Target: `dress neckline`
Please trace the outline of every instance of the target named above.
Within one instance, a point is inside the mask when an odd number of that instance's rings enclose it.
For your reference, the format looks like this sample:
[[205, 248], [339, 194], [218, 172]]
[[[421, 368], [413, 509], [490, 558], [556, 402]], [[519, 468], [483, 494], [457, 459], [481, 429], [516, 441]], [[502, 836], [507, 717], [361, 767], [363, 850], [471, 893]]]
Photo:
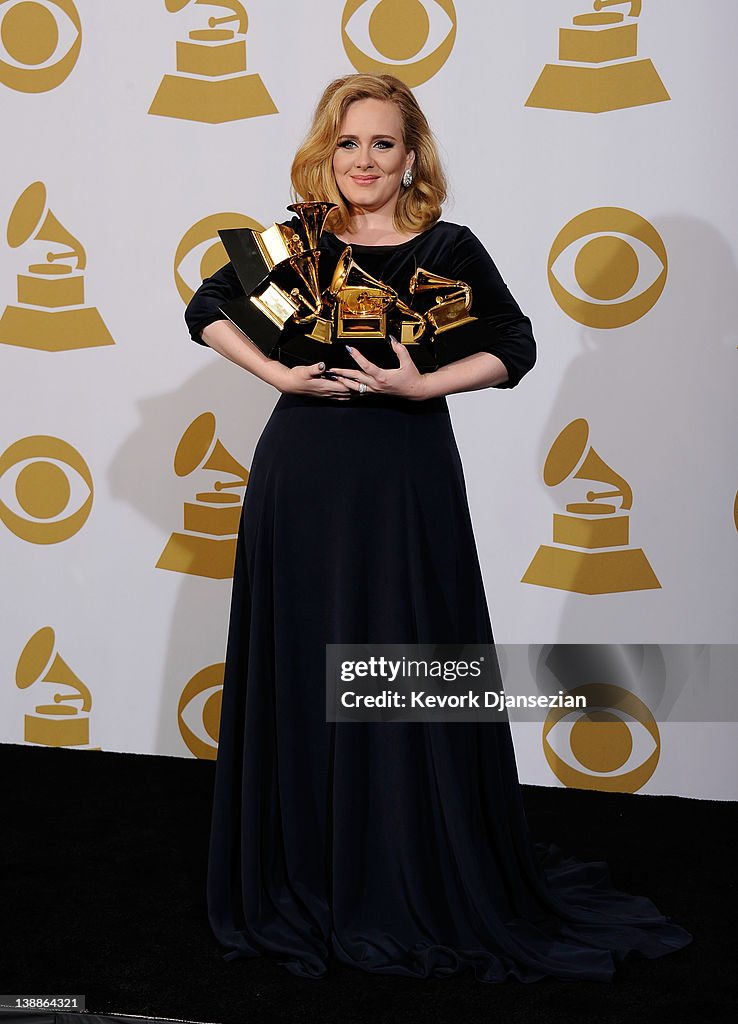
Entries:
[[353, 249], [383, 251], [401, 249], [411, 245], [430, 233], [442, 221], [438, 220], [428, 228], [409, 239], [398, 243], [373, 244], [347, 242], [329, 231], [324, 231], [323, 234], [329, 235], [338, 243], [345, 246], [349, 246]]

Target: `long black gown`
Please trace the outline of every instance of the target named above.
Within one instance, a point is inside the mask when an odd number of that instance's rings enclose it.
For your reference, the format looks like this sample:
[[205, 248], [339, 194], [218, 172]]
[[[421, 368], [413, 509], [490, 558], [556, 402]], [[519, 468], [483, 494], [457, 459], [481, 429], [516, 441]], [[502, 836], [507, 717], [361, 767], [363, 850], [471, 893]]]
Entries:
[[[649, 899], [613, 890], [605, 865], [567, 859], [529, 838], [508, 725], [489, 722], [325, 722], [325, 643], [493, 643], [493, 638], [458, 451], [445, 397], [419, 402], [365, 393], [346, 402], [282, 393], [261, 435], [253, 457], [237, 545], [216, 771], [207, 883], [208, 920], [228, 959], [269, 955], [295, 975], [316, 978], [325, 974], [331, 958], [368, 972], [424, 977], [471, 972], [481, 981], [564, 979], [608, 980], [629, 950], [654, 958], [689, 944], [690, 934], [661, 914]], [[532, 330], [485, 249], [468, 228], [441, 221], [421, 235], [395, 246], [353, 246], [361, 267], [405, 294], [416, 265], [473, 285], [473, 312], [489, 330], [485, 348], [503, 359], [514, 387], [536, 360]], [[222, 317], [218, 304], [243, 292], [230, 263], [203, 283], [184, 314], [196, 342], [203, 327]], [[326, 231], [321, 240], [325, 265], [333, 267], [345, 244]]]

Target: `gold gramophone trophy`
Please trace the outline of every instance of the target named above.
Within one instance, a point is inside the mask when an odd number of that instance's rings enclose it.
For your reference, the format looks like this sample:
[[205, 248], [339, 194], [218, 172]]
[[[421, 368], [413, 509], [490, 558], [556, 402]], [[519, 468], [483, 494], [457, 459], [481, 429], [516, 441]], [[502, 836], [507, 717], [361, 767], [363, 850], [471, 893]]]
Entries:
[[471, 308], [472, 294], [470, 286], [463, 281], [453, 280], [429, 272], [418, 267], [410, 282], [410, 297], [425, 293], [432, 293], [435, 303], [427, 310], [425, 316], [433, 327], [436, 335], [455, 327], [458, 327], [476, 320], [470, 313]]
[[[289, 365], [307, 365], [320, 361], [337, 368], [356, 368], [356, 364], [344, 344], [359, 345], [359, 350], [377, 365], [392, 369], [399, 364], [390, 340], [395, 338], [406, 347], [420, 372], [432, 372], [441, 364], [472, 352], [477, 338], [466, 337], [466, 349], [457, 351], [447, 340], [435, 340], [454, 328], [474, 323], [477, 318], [471, 315], [472, 291], [468, 284], [418, 268], [409, 283], [410, 303], [405, 302], [396, 290], [366, 272], [355, 262], [350, 244], [343, 250], [325, 288], [321, 288], [319, 241], [328, 215], [337, 205], [330, 202], [301, 202], [287, 207], [299, 217], [305, 241], [290, 225], [275, 224], [261, 232], [245, 228], [225, 229], [218, 232], [246, 294], [219, 307], [222, 313], [266, 354]], [[425, 312], [412, 307], [415, 300], [426, 306]]]
[[401, 343], [407, 345], [418, 343], [427, 330], [426, 319], [401, 300], [397, 292], [383, 282], [371, 276], [354, 261], [351, 246], [347, 246], [340, 257], [327, 292], [334, 302], [334, 333], [336, 338], [353, 340], [372, 339], [386, 341], [393, 332]]
[[246, 228], [225, 229], [218, 232], [246, 294], [221, 306], [221, 312], [267, 355], [275, 354], [290, 365], [314, 362], [314, 358], [301, 357], [297, 351], [287, 354], [284, 333], [288, 329], [297, 329], [296, 337], [306, 337], [305, 326], [312, 325], [311, 339], [320, 344], [331, 344], [330, 320], [320, 314], [326, 312], [319, 282], [319, 257], [318, 241], [327, 217], [336, 204], [325, 202], [291, 204], [288, 208], [299, 216], [307, 242], [307, 247], [299, 234], [287, 225], [275, 224], [261, 232]]
[[336, 336], [340, 339], [384, 339], [387, 335], [387, 312], [396, 297], [396, 292], [361, 269], [353, 260], [352, 249], [348, 246], [340, 257], [329, 288], [336, 304]]

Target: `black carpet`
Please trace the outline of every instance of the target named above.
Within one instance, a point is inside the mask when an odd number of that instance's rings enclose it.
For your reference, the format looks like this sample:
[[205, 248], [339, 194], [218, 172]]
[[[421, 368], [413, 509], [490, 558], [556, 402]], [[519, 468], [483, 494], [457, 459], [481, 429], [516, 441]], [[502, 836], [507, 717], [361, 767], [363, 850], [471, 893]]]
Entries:
[[[545, 981], [524, 985], [513, 980], [500, 985], [483, 984], [472, 977], [422, 980], [375, 976], [335, 964], [325, 979], [299, 979], [268, 959], [224, 961], [207, 923], [204, 879], [215, 763], [190, 759], [0, 744], [3, 829], [0, 892], [0, 994], [85, 994], [84, 1024], [124, 1020], [124, 1016], [236, 1024], [249, 1022], [418, 1024], [431, 1021], [569, 1024], [573, 1021], [690, 1022], [734, 1021], [738, 1004], [736, 985], [736, 804], [665, 797], [596, 793], [540, 787], [523, 787], [533, 838], [551, 840], [577, 858], [608, 861], [614, 883], [621, 889], [650, 897], [659, 909], [692, 932], [695, 941], [686, 949], [651, 962], [637, 956], [626, 959], [612, 983]], [[75, 1024], [80, 1015], [47, 1012], [32, 1024]]]

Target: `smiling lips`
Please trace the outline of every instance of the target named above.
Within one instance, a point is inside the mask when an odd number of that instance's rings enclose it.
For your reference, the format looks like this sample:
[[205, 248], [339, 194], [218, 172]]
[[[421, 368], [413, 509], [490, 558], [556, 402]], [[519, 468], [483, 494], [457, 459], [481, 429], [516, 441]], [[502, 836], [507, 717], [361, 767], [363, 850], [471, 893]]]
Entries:
[[377, 180], [379, 176], [352, 176], [352, 180], [361, 185], [367, 185], [372, 183]]

